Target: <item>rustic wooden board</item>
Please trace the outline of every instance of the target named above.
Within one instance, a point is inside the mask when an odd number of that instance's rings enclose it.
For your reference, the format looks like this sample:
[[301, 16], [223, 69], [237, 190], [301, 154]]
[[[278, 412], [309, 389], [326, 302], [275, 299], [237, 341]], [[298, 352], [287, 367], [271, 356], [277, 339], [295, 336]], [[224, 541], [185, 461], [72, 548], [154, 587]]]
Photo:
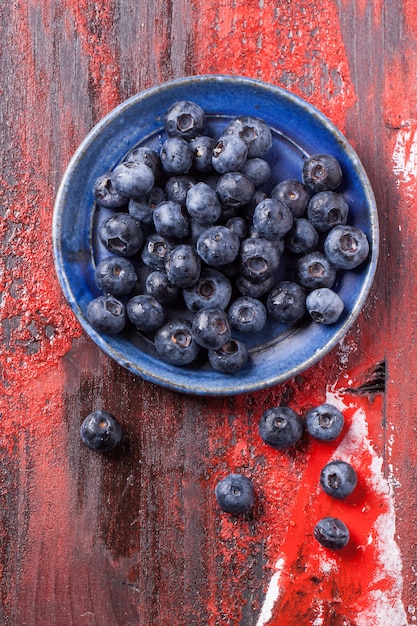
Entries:
[[[318, 0], [294, 3], [250, 0], [244, 3], [208, 0], [155, 2], [67, 0], [30, 0], [26, 3], [6, 1], [0, 6], [2, 99], [1, 114], [1, 314], [0, 619], [5, 626], [77, 626], [308, 625], [403, 626], [417, 621], [415, 562], [416, 402], [415, 299], [417, 155], [416, 71], [417, 11], [412, 1]], [[105, 357], [83, 332], [62, 295], [52, 262], [51, 223], [56, 190], [71, 155], [92, 126], [124, 99], [145, 88], [176, 77], [205, 73], [226, 73], [257, 78], [282, 86], [316, 105], [345, 133], [367, 169], [378, 202], [381, 232], [381, 252], [377, 276], [365, 308], [346, 338], [321, 362], [302, 375], [270, 390], [231, 398], [200, 398], [176, 394], [135, 377]], [[325, 448], [305, 438], [295, 450], [280, 454], [266, 448], [257, 435], [258, 419], [265, 408], [283, 402], [302, 413], [328, 398], [345, 411], [347, 426], [343, 441]], [[81, 445], [78, 433], [82, 418], [99, 407], [118, 416], [126, 433], [120, 450], [102, 458]], [[257, 501], [252, 515], [234, 519], [219, 511], [212, 493], [217, 480], [229, 471], [240, 471], [253, 478]], [[359, 476], [359, 490], [350, 502], [332, 503], [317, 487], [318, 471], [335, 453], [354, 460]], [[324, 514], [338, 514], [349, 523], [353, 538], [348, 550], [331, 555], [311, 537], [315, 521]]]

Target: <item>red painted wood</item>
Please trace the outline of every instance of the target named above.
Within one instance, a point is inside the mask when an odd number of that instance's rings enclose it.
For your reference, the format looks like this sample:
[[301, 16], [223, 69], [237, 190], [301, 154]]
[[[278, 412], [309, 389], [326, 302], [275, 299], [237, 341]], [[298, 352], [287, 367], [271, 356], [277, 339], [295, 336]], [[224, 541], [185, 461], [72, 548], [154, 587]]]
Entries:
[[[298, 625], [403, 626], [417, 621], [414, 524], [416, 366], [415, 340], [416, 184], [417, 117], [415, 96], [417, 11], [413, 2], [349, 0], [288, 3], [260, 0], [243, 3], [175, 0], [168, 2], [33, 0], [23, 3], [6, 1], [0, 8], [2, 53], [1, 226], [0, 566], [0, 617], [5, 626], [85, 626]], [[121, 101], [144, 88], [175, 77], [216, 72], [248, 75], [283, 86], [320, 108], [344, 132], [362, 159], [376, 194], [381, 224], [381, 255], [376, 280], [362, 314], [346, 338], [323, 361], [299, 377], [273, 389], [233, 398], [200, 398], [179, 395], [138, 379], [106, 358], [82, 332], [61, 293], [53, 265], [50, 232], [55, 191], [73, 151], [95, 123]], [[329, 398], [346, 412], [344, 439], [326, 447], [305, 437], [295, 450], [279, 454], [267, 448], [256, 434], [261, 411], [282, 401], [301, 413]], [[118, 416], [126, 433], [120, 450], [105, 457], [94, 455], [80, 443], [78, 432], [83, 416], [100, 407]], [[252, 515], [233, 519], [219, 511], [212, 493], [217, 480], [229, 471], [241, 471], [252, 478], [257, 491]], [[359, 490], [347, 502], [335, 503], [317, 489], [320, 468], [336, 454], [352, 461], [359, 474]], [[347, 550], [333, 555], [316, 544], [311, 532], [317, 518], [328, 513], [340, 514], [352, 530], [352, 542]]]

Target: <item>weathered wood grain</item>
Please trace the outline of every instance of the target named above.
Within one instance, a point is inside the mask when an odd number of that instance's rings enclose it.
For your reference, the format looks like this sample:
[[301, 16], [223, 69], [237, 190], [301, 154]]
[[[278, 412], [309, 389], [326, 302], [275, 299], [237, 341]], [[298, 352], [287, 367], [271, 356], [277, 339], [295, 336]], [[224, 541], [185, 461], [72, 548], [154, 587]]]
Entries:
[[[157, 626], [298, 624], [402, 626], [415, 617], [415, 427], [416, 318], [414, 272], [416, 257], [416, 153], [417, 119], [415, 97], [417, 11], [412, 2], [351, 0], [302, 2], [172, 0], [168, 2], [33, 0], [23, 3], [6, 0], [0, 8], [1, 30], [1, 267], [0, 596], [0, 621], [6, 626]], [[364, 310], [347, 337], [330, 355], [302, 376], [270, 390], [233, 398], [201, 398], [181, 395], [140, 380], [107, 359], [83, 333], [62, 296], [54, 270], [50, 232], [55, 191], [71, 155], [92, 126], [122, 100], [147, 87], [175, 77], [204, 73], [242, 74], [275, 83], [309, 100], [341, 128], [362, 159], [376, 193], [381, 225], [381, 257], [376, 280]], [[302, 412], [328, 398], [344, 404], [348, 426], [345, 453], [355, 455], [362, 487], [353, 503], [331, 504], [317, 489], [316, 473], [337, 447], [323, 449], [305, 438], [297, 450], [278, 455], [259, 442], [256, 425], [264, 408], [283, 402]], [[78, 432], [83, 417], [98, 407], [111, 411], [121, 420], [125, 434], [121, 449], [103, 458], [81, 445]], [[239, 519], [219, 513], [213, 494], [215, 482], [228, 471], [242, 471], [253, 478], [257, 496], [253, 515]], [[316, 546], [311, 531], [317, 516], [331, 509], [347, 516], [354, 540], [348, 554], [330, 556]]]

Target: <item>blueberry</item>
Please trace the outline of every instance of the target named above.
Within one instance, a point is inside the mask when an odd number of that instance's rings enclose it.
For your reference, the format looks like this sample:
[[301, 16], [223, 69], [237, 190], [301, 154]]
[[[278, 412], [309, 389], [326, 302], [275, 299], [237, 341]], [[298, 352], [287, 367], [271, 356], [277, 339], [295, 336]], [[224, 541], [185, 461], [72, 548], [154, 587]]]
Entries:
[[142, 294], [131, 297], [126, 306], [126, 311], [128, 318], [135, 328], [141, 331], [150, 333], [156, 331], [164, 323], [165, 317], [165, 313], [161, 303], [152, 296], [148, 294]]
[[181, 288], [188, 288], [195, 284], [199, 278], [201, 270], [201, 263], [199, 258], [191, 245], [185, 244], [179, 244], [172, 249], [167, 256], [165, 268], [169, 282]]
[[153, 218], [155, 229], [160, 235], [168, 238], [182, 240], [189, 234], [189, 220], [184, 214], [180, 204], [169, 200], [167, 200], [159, 204], [153, 212]]
[[91, 449], [100, 452], [107, 452], [112, 450], [119, 444], [122, 437], [122, 430], [120, 425], [114, 416], [107, 412], [102, 410], [98, 410], [89, 414], [83, 421], [80, 428], [80, 435], [83, 443]]
[[226, 309], [230, 301], [232, 293], [232, 286], [230, 281], [223, 273], [211, 268], [204, 268], [201, 272], [199, 279], [192, 287], [183, 289], [183, 299], [188, 309], [195, 312], [203, 308], [214, 307]]
[[126, 321], [126, 316], [124, 304], [111, 295], [101, 295], [89, 302], [87, 309], [87, 319], [93, 328], [100, 333], [109, 334], [116, 334], [120, 332], [124, 329]]
[[313, 224], [308, 219], [300, 217], [294, 219], [293, 226], [284, 238], [286, 248], [292, 253], [299, 255], [312, 251], [317, 247], [319, 240], [319, 235]]
[[246, 220], [242, 217], [237, 216], [229, 219], [226, 223], [226, 227], [236, 234], [240, 241], [242, 241], [246, 238], [248, 233], [248, 229]]
[[358, 267], [367, 257], [369, 253], [369, 243], [365, 233], [361, 230], [352, 226], [345, 225], [343, 226], [337, 226], [330, 230], [324, 242], [324, 252], [329, 259], [336, 267], [348, 270]]
[[112, 172], [101, 175], [95, 182], [93, 188], [93, 194], [96, 201], [99, 205], [111, 209], [119, 209], [124, 207], [128, 202], [127, 197], [119, 193], [114, 186], [112, 182]]
[[224, 134], [235, 134], [244, 140], [247, 145], [249, 158], [262, 157], [269, 151], [272, 146], [272, 134], [270, 128], [266, 122], [259, 118], [251, 116], [240, 116], [229, 122], [224, 131]]
[[260, 187], [268, 182], [271, 176], [271, 167], [268, 162], [261, 158], [255, 157], [246, 160], [242, 167], [240, 171], [248, 178], [252, 181], [255, 187]]
[[289, 207], [282, 201], [272, 198], [267, 198], [257, 205], [254, 211], [253, 218], [253, 225], [260, 236], [269, 239], [273, 239], [280, 238], [287, 234], [293, 224], [293, 215]]
[[141, 257], [144, 264], [151, 269], [164, 269], [168, 253], [172, 250], [173, 246], [164, 236], [158, 233], [151, 233], [146, 239], [141, 252]]
[[172, 319], [161, 326], [155, 333], [154, 342], [155, 348], [159, 356], [167, 362], [173, 365], [185, 365], [189, 364], [197, 358], [200, 349], [199, 346], [192, 336], [191, 321], [184, 319]]
[[186, 198], [189, 191], [197, 182], [194, 177], [187, 175], [178, 175], [174, 176], [171, 176], [166, 183], [165, 188], [165, 194], [167, 200], [171, 200], [179, 204], [183, 207], [187, 206], [186, 205]]
[[217, 349], [224, 345], [231, 337], [231, 327], [226, 313], [223, 309], [212, 307], [201, 309], [196, 312], [192, 321], [192, 335], [196, 342], [201, 346], [207, 349]]
[[197, 240], [196, 247], [197, 253], [206, 264], [214, 267], [228, 264], [234, 261], [237, 257], [239, 252], [240, 242], [237, 236], [229, 229], [222, 225], [213, 225], [204, 231]]
[[290, 281], [281, 281], [270, 292], [267, 299], [267, 309], [269, 313], [273, 318], [281, 323], [288, 324], [293, 323], [301, 319], [304, 315], [306, 311], [306, 295], [304, 289], [297, 283]]
[[349, 211], [348, 205], [341, 195], [333, 191], [324, 191], [314, 195], [309, 202], [307, 209], [307, 217], [318, 231], [322, 232], [326, 232], [336, 225], [346, 224]]
[[175, 302], [180, 294], [180, 288], [169, 281], [165, 270], [155, 270], [150, 272], [146, 279], [145, 286], [146, 292], [150, 295], [152, 295], [162, 304]]
[[352, 493], [357, 484], [357, 476], [353, 467], [347, 462], [340, 460], [333, 460], [326, 465], [322, 470], [320, 476], [320, 484], [325, 493], [337, 499], [344, 499]]
[[309, 410], [306, 415], [306, 428], [310, 435], [316, 439], [322, 441], [332, 441], [340, 435], [343, 429], [344, 423], [344, 415], [338, 408], [333, 405], [328, 403], [325, 403]]
[[259, 425], [259, 433], [262, 440], [271, 447], [281, 450], [291, 447], [297, 443], [301, 438], [303, 434], [303, 423], [300, 417], [295, 411], [288, 407], [280, 406], [282, 407], [273, 407], [265, 411], [261, 417]]
[[134, 266], [127, 258], [110, 256], [103, 259], [97, 266], [94, 273], [95, 281], [98, 288], [105, 294], [110, 294], [116, 296], [120, 296], [125, 295], [131, 292], [137, 280], [137, 275]]
[[193, 161], [193, 152], [188, 142], [179, 137], [170, 137], [165, 140], [161, 148], [160, 155], [161, 164], [164, 172], [168, 174], [178, 175], [187, 174], [190, 169], [191, 169]]
[[149, 167], [153, 172], [156, 178], [160, 173], [160, 161], [158, 152], [147, 146], [140, 146], [132, 149], [127, 155], [124, 161], [142, 163]]
[[190, 216], [198, 222], [205, 224], [214, 224], [220, 217], [222, 210], [220, 202], [216, 191], [207, 184], [203, 182], [200, 182], [191, 187], [187, 194], [185, 204], [187, 210]]
[[118, 212], [106, 219], [99, 227], [99, 237], [104, 246], [111, 252], [124, 257], [130, 257], [137, 253], [141, 248], [144, 242], [144, 234], [139, 220], [127, 213], [122, 213]]
[[231, 374], [241, 370], [249, 361], [249, 355], [247, 347], [245, 343], [232, 337], [231, 339], [218, 349], [209, 350], [208, 353], [209, 362], [214, 370], [227, 374]]
[[240, 270], [241, 274], [253, 282], [263, 282], [272, 276], [279, 266], [280, 258], [279, 251], [274, 243], [267, 239], [261, 237], [257, 238], [248, 238], [242, 242], [240, 250]]
[[222, 175], [217, 181], [216, 190], [222, 204], [227, 207], [234, 208], [239, 208], [249, 203], [253, 198], [255, 194], [255, 188], [251, 180], [242, 173], [240, 172], [229, 172]]
[[154, 186], [150, 192], [141, 198], [132, 198], [129, 200], [128, 209], [128, 213], [144, 224], [153, 224], [153, 213], [155, 208], [166, 199], [164, 191], [160, 187]]
[[336, 268], [321, 251], [312, 251], [299, 258], [295, 267], [295, 273], [297, 282], [304, 287], [310, 289], [315, 289], [323, 287], [331, 288], [334, 284], [336, 279]]
[[252, 297], [258, 299], [266, 294], [274, 287], [275, 281], [274, 276], [270, 276], [266, 278], [260, 282], [253, 282], [249, 279], [241, 275], [237, 275], [235, 281], [235, 285], [238, 290], [242, 295]]
[[233, 301], [228, 310], [228, 315], [232, 328], [240, 332], [256, 332], [264, 328], [267, 320], [267, 310], [264, 304], [258, 299], [245, 296], [241, 296]]
[[112, 173], [112, 183], [117, 192], [129, 198], [136, 197], [141, 197], [145, 194], [149, 193], [155, 184], [155, 175], [152, 168], [143, 163], [135, 161], [124, 161], [116, 166]]
[[254, 504], [254, 490], [252, 481], [245, 476], [240, 474], [232, 473], [227, 476], [218, 482], [215, 487], [215, 496], [218, 504], [223, 511], [233, 515], [243, 514], [249, 512], [252, 508]]
[[320, 288], [314, 290], [307, 295], [306, 300], [306, 307], [311, 317], [318, 323], [329, 325], [335, 323], [340, 317], [344, 309], [344, 305], [343, 301], [337, 293], [328, 288]]
[[350, 536], [349, 529], [342, 521], [337, 518], [331, 517], [325, 517], [318, 522], [314, 528], [313, 534], [317, 541], [322, 545], [330, 549], [337, 550], [344, 548], [348, 544]]
[[310, 193], [302, 183], [293, 179], [286, 179], [276, 185], [271, 192], [271, 197], [276, 198], [284, 202], [291, 210], [295, 218], [296, 217], [301, 217], [305, 214], [310, 197]]
[[190, 146], [193, 152], [193, 169], [201, 173], [208, 173], [213, 170], [212, 163], [212, 153], [213, 149], [216, 144], [216, 140], [209, 136], [202, 135], [190, 140]]
[[308, 189], [315, 193], [327, 190], [334, 190], [338, 188], [342, 180], [342, 171], [339, 163], [337, 159], [331, 155], [325, 154], [318, 154], [311, 156], [305, 160], [302, 171], [303, 181]]
[[184, 139], [191, 139], [203, 133], [205, 122], [205, 111], [201, 106], [194, 102], [186, 100], [178, 100], [171, 105], [164, 115], [164, 126], [167, 133], [170, 137], [180, 137]]
[[212, 165], [215, 171], [221, 174], [229, 172], [239, 171], [246, 161], [248, 149], [245, 141], [238, 136], [234, 135], [224, 135], [217, 140], [212, 152]]

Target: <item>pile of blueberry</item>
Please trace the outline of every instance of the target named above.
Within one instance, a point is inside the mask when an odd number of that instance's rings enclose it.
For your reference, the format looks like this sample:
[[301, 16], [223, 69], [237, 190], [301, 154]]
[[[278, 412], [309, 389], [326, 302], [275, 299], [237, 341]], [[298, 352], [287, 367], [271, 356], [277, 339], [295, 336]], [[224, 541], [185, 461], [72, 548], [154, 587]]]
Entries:
[[[285, 450], [295, 445], [301, 438], [305, 429], [314, 438], [323, 442], [329, 442], [339, 438], [344, 425], [344, 415], [338, 408], [331, 404], [325, 403], [308, 411], [304, 420], [291, 408], [283, 406], [269, 408], [262, 414], [259, 425], [259, 435], [264, 442], [273, 448], [279, 450]], [[231, 515], [247, 513], [254, 507], [254, 489], [252, 481], [242, 474], [231, 473], [217, 483], [215, 490], [215, 495], [220, 508]], [[319, 480], [321, 487], [325, 493], [334, 498], [345, 499], [353, 492], [357, 484], [357, 475], [353, 467], [349, 463], [335, 458], [322, 469]], [[314, 536], [323, 546], [335, 550], [341, 549], [346, 546], [349, 541], [350, 535], [348, 527], [340, 519], [332, 517], [325, 517], [318, 521], [314, 528]]]
[[[320, 154], [305, 158], [299, 180], [288, 179], [277, 182], [268, 195], [263, 190], [268, 183], [272, 188], [271, 167], [266, 157], [272, 146], [272, 130], [261, 118], [241, 116], [227, 122], [219, 138], [206, 134], [206, 112], [195, 102], [176, 101], [163, 116], [166, 138], [158, 151], [145, 146], [136, 147], [111, 171], [103, 174], [95, 183], [93, 191], [97, 205], [113, 211], [98, 226], [98, 235], [109, 254], [95, 267], [95, 282], [102, 294], [89, 303], [87, 317], [92, 327], [103, 334], [120, 333], [128, 323], [153, 341], [158, 357], [174, 365], [186, 365], [204, 356], [215, 370], [225, 373], [237, 372], [250, 360], [244, 334], [260, 332], [270, 319], [288, 325], [299, 323], [309, 315], [318, 323], [334, 324], [343, 312], [344, 304], [334, 288], [338, 271], [351, 270], [365, 261], [369, 253], [369, 243], [364, 232], [348, 224], [349, 207], [338, 189], [343, 181], [340, 163], [332, 155]], [[137, 294], [138, 274], [146, 270], [145, 286]]]

